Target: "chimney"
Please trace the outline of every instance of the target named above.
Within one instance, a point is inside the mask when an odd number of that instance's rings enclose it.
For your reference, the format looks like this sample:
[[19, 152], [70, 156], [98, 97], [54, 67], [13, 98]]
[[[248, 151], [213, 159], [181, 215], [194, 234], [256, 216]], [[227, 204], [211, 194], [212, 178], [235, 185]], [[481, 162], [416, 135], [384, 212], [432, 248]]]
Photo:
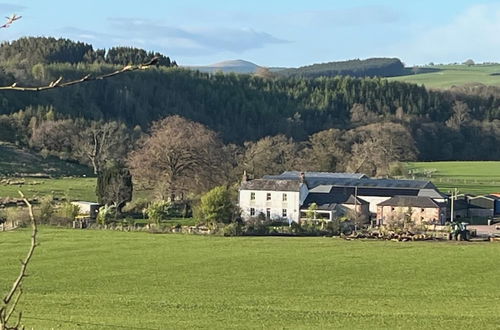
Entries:
[[248, 176], [246, 170], [244, 170], [242, 178], [242, 182], [247, 182], [248, 180]]
[[299, 176], [299, 180], [301, 183], [305, 183], [305, 174], [304, 172], [300, 172]]

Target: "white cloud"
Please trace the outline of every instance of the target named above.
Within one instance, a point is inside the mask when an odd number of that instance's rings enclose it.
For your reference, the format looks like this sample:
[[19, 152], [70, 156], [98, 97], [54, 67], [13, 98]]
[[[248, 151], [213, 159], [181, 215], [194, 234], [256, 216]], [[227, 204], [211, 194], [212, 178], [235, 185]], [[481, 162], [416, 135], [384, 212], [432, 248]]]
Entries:
[[449, 23], [439, 26], [426, 29], [419, 29], [412, 38], [391, 47], [393, 53], [396, 51], [404, 57], [405, 61], [410, 64], [423, 64], [431, 61], [447, 63], [452, 62], [462, 62], [469, 58], [479, 61], [500, 61], [500, 5], [476, 5], [468, 9], [457, 16]]

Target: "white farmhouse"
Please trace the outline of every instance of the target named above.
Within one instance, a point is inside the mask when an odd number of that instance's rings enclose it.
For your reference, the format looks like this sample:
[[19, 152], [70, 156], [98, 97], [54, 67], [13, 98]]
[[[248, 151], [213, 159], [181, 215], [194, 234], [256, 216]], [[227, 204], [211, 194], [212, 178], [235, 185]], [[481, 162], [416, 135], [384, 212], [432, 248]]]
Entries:
[[242, 218], [247, 219], [253, 217], [263, 216], [269, 219], [280, 219], [284, 221], [294, 221], [298, 222], [300, 218], [300, 208], [308, 194], [308, 189], [306, 184], [300, 180], [255, 179], [250, 181], [244, 179], [240, 188], [239, 201], [239, 205], [242, 212]]
[[380, 179], [370, 178], [363, 174], [311, 172], [304, 173], [291, 171], [272, 176], [265, 176], [261, 179], [248, 180], [245, 173], [240, 189], [239, 202], [243, 220], [253, 217], [263, 217], [273, 220], [294, 221], [298, 222], [305, 217], [309, 207], [314, 204], [318, 214], [324, 219], [331, 220], [336, 216], [343, 215], [353, 210], [367, 218], [375, 218], [377, 214], [377, 205], [396, 196], [412, 196], [427, 197], [438, 203], [447, 203], [447, 197], [439, 192], [431, 182], [427, 181]]

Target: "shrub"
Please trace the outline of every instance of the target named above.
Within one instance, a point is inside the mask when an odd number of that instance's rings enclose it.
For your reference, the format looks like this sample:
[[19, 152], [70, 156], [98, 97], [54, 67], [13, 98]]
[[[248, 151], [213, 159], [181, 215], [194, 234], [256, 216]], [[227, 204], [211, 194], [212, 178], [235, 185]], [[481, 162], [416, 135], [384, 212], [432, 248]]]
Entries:
[[66, 201], [64, 202], [63, 202], [58, 211], [59, 215], [67, 221], [71, 222], [75, 220], [76, 216], [78, 216], [80, 209], [77, 205], [73, 205], [70, 201]]
[[269, 222], [265, 220], [262, 220], [258, 217], [254, 217], [247, 220], [243, 228], [243, 233], [246, 235], [265, 235], [269, 234]]
[[111, 206], [105, 205], [100, 208], [97, 217], [97, 223], [101, 224], [102, 225], [107, 224], [111, 222], [115, 219], [116, 219], [117, 214], [117, 210], [115, 206]]
[[41, 201], [39, 208], [39, 213], [38, 218], [41, 224], [48, 224], [53, 216], [55, 212], [55, 210], [53, 200], [53, 196], [49, 195], [42, 198]]
[[241, 224], [237, 222], [233, 222], [224, 226], [223, 231], [223, 235], [226, 236], [241, 236], [243, 233], [243, 229]]
[[124, 212], [129, 213], [142, 214], [144, 210], [148, 208], [149, 200], [148, 200], [144, 198], [139, 198], [127, 203], [123, 209]]
[[399, 162], [394, 162], [389, 165], [389, 175], [392, 177], [404, 176], [406, 173], [406, 169], [403, 163]]
[[197, 213], [199, 218], [210, 226], [214, 226], [218, 222], [227, 224], [232, 222], [235, 218], [237, 209], [230, 192], [225, 186], [219, 186], [211, 190], [202, 196]]
[[158, 225], [163, 220], [167, 219], [169, 216], [172, 208], [172, 204], [169, 202], [165, 201], [161, 200], [163, 201], [157, 201], [153, 203], [147, 208], [146, 213], [151, 223], [154, 223]]

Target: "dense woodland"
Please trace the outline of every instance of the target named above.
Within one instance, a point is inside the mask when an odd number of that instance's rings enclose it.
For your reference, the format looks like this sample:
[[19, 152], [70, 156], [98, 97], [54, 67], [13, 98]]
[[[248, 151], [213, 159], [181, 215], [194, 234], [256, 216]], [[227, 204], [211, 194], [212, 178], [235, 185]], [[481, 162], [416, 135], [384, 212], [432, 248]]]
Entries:
[[287, 77], [296, 77], [309, 78], [342, 76], [363, 77], [390, 77], [404, 75], [408, 74], [410, 70], [408, 70], [400, 60], [396, 58], [371, 58], [363, 60], [358, 59], [354, 60], [323, 63], [310, 65], [297, 68], [292, 68], [278, 71], [278, 74]]
[[[231, 145], [235, 155], [245, 154], [254, 145], [266, 140], [293, 141], [292, 150], [300, 150], [300, 157], [285, 148], [280, 161], [286, 158], [308, 160], [311, 168], [325, 170], [363, 170], [363, 166], [377, 166], [375, 158], [383, 156], [391, 160], [500, 160], [500, 90], [492, 87], [457, 88], [447, 91], [431, 91], [420, 86], [399, 82], [390, 82], [381, 78], [355, 78], [348, 76], [310, 78], [265, 78], [248, 75], [207, 74], [179, 68], [166, 56], [129, 48], [114, 48], [107, 51], [93, 49], [91, 45], [47, 38], [25, 38], [0, 46], [1, 83], [5, 84], [36, 85], [45, 84], [62, 76], [66, 80], [80, 78], [89, 73], [94, 74], [110, 72], [126, 64], [146, 61], [156, 55], [162, 58], [158, 67], [140, 72], [131, 72], [116, 78], [41, 92], [0, 91], [0, 139], [83, 162], [96, 167], [83, 151], [74, 151], [74, 140], [94, 133], [88, 131], [106, 123], [127, 131], [130, 146], [143, 134], [149, 132], [152, 122], [175, 114], [202, 124], [219, 135], [224, 144]], [[372, 165], [353, 165], [353, 156], [366, 154], [368, 150], [373, 154]], [[322, 150], [312, 143], [320, 137], [325, 159], [308, 159], [308, 149]], [[383, 174], [388, 166], [380, 166], [385, 169], [365, 169], [365, 172]], [[381, 141], [388, 143], [403, 141], [392, 149], [381, 145]], [[52, 141], [66, 141], [64, 145], [51, 146]]]

